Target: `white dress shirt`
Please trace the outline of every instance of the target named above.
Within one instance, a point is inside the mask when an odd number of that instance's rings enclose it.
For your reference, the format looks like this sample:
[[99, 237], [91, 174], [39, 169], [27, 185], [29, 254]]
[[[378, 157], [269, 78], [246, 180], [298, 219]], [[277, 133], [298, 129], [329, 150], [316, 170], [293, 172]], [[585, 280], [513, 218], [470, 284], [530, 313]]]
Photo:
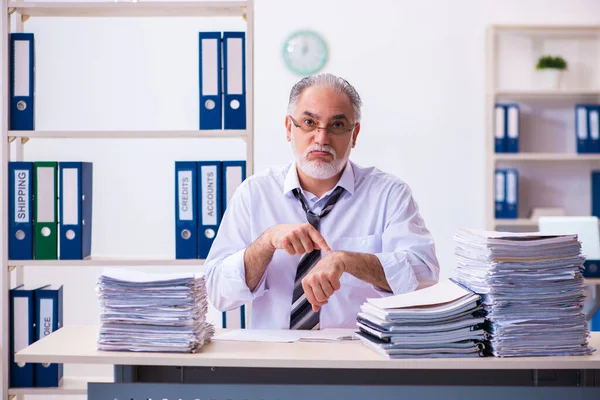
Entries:
[[[289, 329], [295, 274], [301, 255], [290, 256], [285, 250], [277, 250], [255, 290], [251, 292], [245, 282], [244, 253], [247, 247], [269, 228], [279, 224], [298, 224], [307, 222], [306, 214], [291, 190], [300, 187], [295, 163], [269, 169], [246, 179], [236, 191], [229, 203], [204, 266], [210, 302], [220, 311], [227, 311], [252, 302], [250, 328]], [[337, 185], [345, 189], [330, 213], [320, 221], [320, 232], [332, 250], [369, 253], [376, 255], [380, 261], [389, 284], [395, 294], [414, 291], [421, 282], [438, 281], [439, 271], [433, 240], [421, 217], [408, 185], [396, 177], [375, 168], [363, 168], [349, 161]], [[330, 297], [327, 304], [320, 308], [320, 329], [335, 327], [355, 328], [360, 305], [368, 298], [386, 296], [391, 294], [348, 273], [344, 273], [340, 280], [341, 288]], [[333, 189], [320, 198], [306, 191], [302, 191], [312, 211], [319, 215]]]

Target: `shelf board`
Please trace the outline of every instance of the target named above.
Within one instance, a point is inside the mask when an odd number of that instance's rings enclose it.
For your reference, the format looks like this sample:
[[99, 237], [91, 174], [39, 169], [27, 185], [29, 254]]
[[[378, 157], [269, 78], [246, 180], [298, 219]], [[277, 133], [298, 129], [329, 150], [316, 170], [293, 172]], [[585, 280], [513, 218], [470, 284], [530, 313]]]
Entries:
[[8, 8], [13, 9], [18, 13], [24, 16], [41, 17], [241, 17], [246, 13], [247, 1], [220, 1], [160, 2], [123, 2], [105, 1], [103, 2], [8, 2]]
[[600, 278], [585, 278], [585, 280], [586, 284], [599, 285], [600, 285]]
[[113, 382], [113, 377], [64, 377], [59, 387], [37, 388], [9, 388], [9, 395], [83, 395], [87, 394], [87, 386], [88, 382]]
[[523, 152], [521, 153], [495, 153], [493, 156], [496, 161], [600, 161], [600, 153], [596, 154], [561, 153], [532, 153]]
[[562, 89], [548, 90], [526, 89], [522, 90], [500, 89], [495, 90], [495, 96], [530, 97], [550, 97], [548, 98], [557, 97], [568, 97], [591, 96], [600, 96], [600, 89], [591, 89], [584, 88], [580, 89], [568, 89], [560, 90]]
[[94, 258], [83, 260], [8, 260], [8, 265], [13, 266], [51, 267], [72, 266], [97, 267], [142, 267], [165, 266], [199, 266], [204, 264], [204, 259], [166, 259], [123, 258], [113, 257], [92, 257]]
[[8, 131], [8, 137], [36, 139], [115, 139], [165, 139], [188, 138], [241, 138], [245, 140], [248, 134], [246, 130], [186, 130], [164, 131], [139, 130], [109, 131], [48, 131], [37, 130], [33, 131]]

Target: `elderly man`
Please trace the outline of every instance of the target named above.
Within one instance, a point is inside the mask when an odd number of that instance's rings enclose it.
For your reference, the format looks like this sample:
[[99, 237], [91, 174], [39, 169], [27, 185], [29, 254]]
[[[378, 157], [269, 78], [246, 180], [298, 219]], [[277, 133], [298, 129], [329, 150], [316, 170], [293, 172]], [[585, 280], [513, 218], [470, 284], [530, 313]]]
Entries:
[[355, 327], [360, 305], [368, 298], [415, 291], [420, 285], [438, 281], [439, 269], [432, 238], [421, 217], [408, 185], [396, 177], [372, 167], [364, 168], [349, 160], [351, 149], [355, 147], [361, 127], [361, 100], [357, 92], [347, 81], [330, 74], [302, 78], [291, 90], [285, 124], [287, 141], [291, 143], [295, 161], [280, 167], [274, 167], [246, 179], [235, 193], [229, 204], [205, 264], [208, 292], [211, 303], [222, 312], [252, 302], [250, 328], [291, 329], [322, 329], [334, 327]]

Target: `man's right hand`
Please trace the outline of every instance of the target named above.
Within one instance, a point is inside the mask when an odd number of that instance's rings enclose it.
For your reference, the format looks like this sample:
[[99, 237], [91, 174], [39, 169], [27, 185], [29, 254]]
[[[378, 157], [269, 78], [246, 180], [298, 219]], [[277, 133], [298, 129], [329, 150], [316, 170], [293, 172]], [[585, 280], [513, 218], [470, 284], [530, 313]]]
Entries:
[[292, 255], [309, 253], [316, 249], [325, 251], [326, 253], [330, 253], [331, 249], [318, 231], [309, 223], [303, 224], [282, 224], [273, 226], [269, 230], [269, 237], [271, 246], [276, 249], [282, 249], [286, 250], [288, 254]]

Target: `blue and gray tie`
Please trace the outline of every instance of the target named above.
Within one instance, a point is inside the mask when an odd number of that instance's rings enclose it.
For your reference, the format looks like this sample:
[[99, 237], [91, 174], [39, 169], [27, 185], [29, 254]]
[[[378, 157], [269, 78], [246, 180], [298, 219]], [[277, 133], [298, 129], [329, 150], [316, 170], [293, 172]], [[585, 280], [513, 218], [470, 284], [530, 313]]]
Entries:
[[[303, 329], [308, 330], [315, 329], [319, 329], [319, 312], [314, 312], [311, 305], [306, 298], [301, 282], [320, 257], [321, 251], [316, 249], [302, 257], [298, 265], [295, 280], [290, 321], [290, 329]], [[308, 222], [318, 231], [321, 219], [325, 217], [332, 209], [344, 190], [341, 186], [337, 186], [331, 194], [326, 204], [319, 215], [314, 214], [309, 208], [306, 200], [302, 194], [297, 188], [293, 190], [294, 195], [301, 204], [306, 214]]]

